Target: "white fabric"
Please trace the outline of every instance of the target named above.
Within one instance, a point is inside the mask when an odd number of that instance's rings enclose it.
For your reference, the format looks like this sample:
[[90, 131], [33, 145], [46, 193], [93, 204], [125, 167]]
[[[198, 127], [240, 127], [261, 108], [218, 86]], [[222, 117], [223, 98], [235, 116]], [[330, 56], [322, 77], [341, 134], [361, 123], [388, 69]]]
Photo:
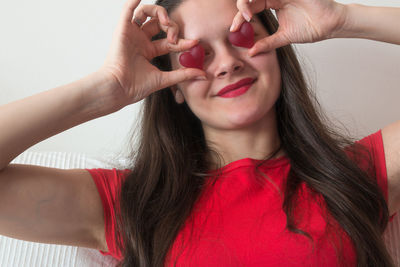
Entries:
[[[30, 242], [14, 239], [0, 235], [0, 267], [55, 267], [80, 267], [115, 266], [116, 260], [110, 256], [105, 256], [96, 250], [87, 248]], [[26, 151], [16, 158], [12, 163], [30, 164], [51, 167], [66, 169], [75, 168], [111, 168], [117, 166], [117, 164], [108, 162], [104, 159], [89, 158], [82, 154], [77, 153], [57, 152], [34, 152]], [[399, 215], [396, 215], [394, 220], [390, 222], [384, 234], [384, 239], [389, 250], [395, 261], [396, 266], [400, 266], [400, 222]], [[123, 166], [126, 162], [120, 161], [118, 166]]]

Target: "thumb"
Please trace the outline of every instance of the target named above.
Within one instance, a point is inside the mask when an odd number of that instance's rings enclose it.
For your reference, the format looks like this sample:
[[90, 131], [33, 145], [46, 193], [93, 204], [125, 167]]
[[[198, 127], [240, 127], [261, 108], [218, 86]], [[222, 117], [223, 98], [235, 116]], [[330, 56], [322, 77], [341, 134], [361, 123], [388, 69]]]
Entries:
[[277, 31], [277, 32], [260, 40], [258, 40], [248, 52], [249, 56], [253, 56], [261, 52], [268, 52], [270, 51], [289, 44], [291, 43], [289, 41], [282, 32]]
[[204, 77], [204, 80], [206, 80], [206, 73], [203, 71], [199, 69], [195, 68], [183, 68], [175, 70], [166, 72], [165, 71], [161, 72], [161, 88], [165, 88], [176, 84], [187, 80], [195, 79], [199, 79], [199, 77]]

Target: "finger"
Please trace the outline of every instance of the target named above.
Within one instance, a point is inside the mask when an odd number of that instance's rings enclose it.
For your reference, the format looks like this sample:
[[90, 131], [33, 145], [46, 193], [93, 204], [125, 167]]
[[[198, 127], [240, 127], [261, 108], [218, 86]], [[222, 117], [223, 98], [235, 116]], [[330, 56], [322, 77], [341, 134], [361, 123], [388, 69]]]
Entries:
[[250, 3], [250, 0], [237, 0], [237, 7], [239, 11], [238, 12], [235, 16], [230, 30], [231, 32], [235, 32], [244, 21], [246, 21], [250, 22], [254, 14], [258, 13], [266, 9], [266, 0], [252, 0]]
[[167, 33], [169, 38], [169, 35], [171, 39], [167, 39], [172, 43], [177, 44], [179, 37], [179, 28], [178, 24], [174, 21], [170, 19], [169, 24], [168, 32]]
[[253, 46], [253, 47], [249, 49], [248, 53], [251, 57], [261, 52], [268, 52], [275, 49], [289, 44], [290, 42], [282, 33], [278, 32], [276, 32], [276, 33], [257, 41]]
[[156, 40], [151, 43], [153, 43], [156, 50], [156, 55], [154, 56], [159, 56], [172, 52], [179, 52], [188, 50], [194, 46], [198, 43], [198, 40], [180, 39], [178, 40], [177, 44], [172, 43], [168, 42], [168, 40], [164, 38], [165, 39], [162, 39]]
[[167, 72], [162, 72], [161, 77], [161, 88], [165, 88], [188, 80], [196, 79], [197, 81], [198, 77], [206, 77], [206, 73], [203, 71], [199, 69], [193, 68], [180, 68], [180, 69]]
[[240, 25], [245, 21], [245, 20], [240, 11], [238, 11], [233, 20], [230, 30], [232, 32], [234, 32], [238, 30]]
[[[149, 39], [153, 38], [152, 37], [160, 32], [160, 23], [158, 18], [152, 18], [141, 27], [141, 28]], [[167, 39], [169, 42], [173, 43], [177, 42], [178, 30], [179, 32], [177, 24], [171, 21], [170, 22], [171, 26], [167, 28]]]
[[124, 5], [121, 16], [121, 20], [123, 20], [126, 24], [126, 22], [131, 23], [134, 11], [136, 9], [140, 2], [140, 0], [127, 0]]
[[[252, 16], [252, 11], [250, 5], [252, 4], [248, 2], [250, 1], [248, 0], [237, 0], [237, 7], [242, 16], [246, 19], [245, 20], [249, 22]], [[254, 3], [254, 0], [253, 1]]]
[[163, 7], [156, 5], [143, 5], [134, 10], [134, 18], [139, 22], [144, 23], [147, 19], [149, 17], [154, 18], [158, 18], [160, 22], [160, 26], [163, 31], [167, 32], [169, 24], [169, 20], [168, 15], [166, 11]]
[[[146, 34], [150, 38], [159, 32], [159, 28], [160, 29], [167, 33], [167, 37], [170, 42], [177, 42], [177, 28], [178, 28], [177, 24], [173, 22], [169, 18], [167, 12], [164, 7], [159, 6], [155, 5], [143, 5], [135, 10], [134, 16], [135, 20], [141, 23], [147, 20], [147, 17], [151, 17], [150, 21], [145, 23], [142, 27], [142, 29], [145, 25], [151, 21], [151, 23], [149, 26], [150, 31]], [[153, 24], [155, 19], [157, 19], [158, 23], [158, 30], [156, 30]], [[145, 29], [148, 27], [143, 28]]]
[[158, 18], [153, 18], [151, 19], [141, 26], [142, 31], [144, 32], [149, 39], [153, 38], [152, 37], [160, 32], [160, 28], [159, 23], [160, 23]]

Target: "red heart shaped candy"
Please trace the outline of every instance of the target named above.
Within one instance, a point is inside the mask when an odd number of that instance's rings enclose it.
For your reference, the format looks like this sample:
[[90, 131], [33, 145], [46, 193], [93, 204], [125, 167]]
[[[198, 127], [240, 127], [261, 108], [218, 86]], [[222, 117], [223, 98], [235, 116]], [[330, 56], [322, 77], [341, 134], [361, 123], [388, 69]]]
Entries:
[[241, 26], [239, 30], [235, 32], [230, 32], [228, 38], [231, 43], [236, 46], [250, 48], [254, 45], [254, 31], [252, 26], [250, 22], [245, 21]]
[[204, 48], [199, 44], [197, 44], [197, 45], [193, 47], [187, 52], [182, 53], [179, 58], [179, 61], [182, 66], [189, 68], [196, 68], [203, 69], [203, 65], [205, 54]]

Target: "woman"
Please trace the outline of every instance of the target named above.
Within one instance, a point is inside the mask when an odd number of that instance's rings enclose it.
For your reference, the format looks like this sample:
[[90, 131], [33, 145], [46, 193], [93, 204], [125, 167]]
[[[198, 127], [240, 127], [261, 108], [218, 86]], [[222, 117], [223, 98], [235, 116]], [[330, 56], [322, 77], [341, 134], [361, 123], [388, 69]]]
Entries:
[[[289, 43], [313, 42], [330, 38], [358, 37], [400, 44], [400, 36], [398, 28], [400, 9], [345, 5], [328, 0], [254, 1], [205, 0], [157, 1], [156, 5], [139, 5], [139, 0], [129, 0], [125, 6], [104, 65], [97, 71], [80, 80], [1, 107], [0, 120], [3, 129], [0, 134], [1, 170], [0, 233], [20, 239], [96, 248], [121, 260], [121, 266], [215, 266], [322, 266], [394, 266], [381, 237], [389, 219], [400, 207], [400, 141], [400, 121], [355, 143], [332, 130], [317, 109], [317, 103], [306, 87], [299, 65]], [[55, 134], [92, 119], [109, 114], [145, 98], [137, 149], [132, 152], [132, 167], [126, 170], [111, 169], [65, 170], [8, 163], [27, 148]], [[249, 49], [229, 41], [229, 30], [240, 31], [246, 17], [251, 25], [256, 43]], [[201, 44], [206, 53], [202, 69], [182, 67], [181, 53]], [[221, 93], [221, 89], [242, 80], [252, 84], [239, 94]], [[269, 8], [275, 8], [280, 26], [269, 12]], [[15, 193], [26, 188], [30, 190], [29, 196]], [[46, 212], [36, 216], [41, 209], [46, 202]]]

